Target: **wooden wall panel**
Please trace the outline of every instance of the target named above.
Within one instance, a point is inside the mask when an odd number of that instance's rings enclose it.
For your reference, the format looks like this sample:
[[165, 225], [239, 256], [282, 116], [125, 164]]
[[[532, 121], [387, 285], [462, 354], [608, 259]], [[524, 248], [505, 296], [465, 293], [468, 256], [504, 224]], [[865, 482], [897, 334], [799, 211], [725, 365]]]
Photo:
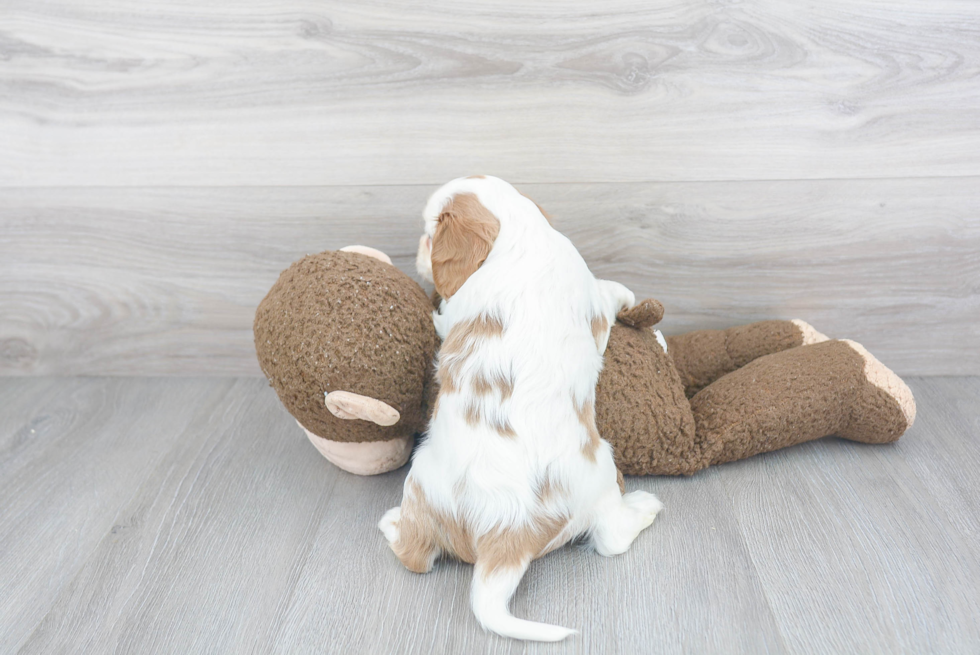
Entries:
[[[625, 282], [639, 295], [660, 298], [668, 310], [662, 327], [666, 333], [732, 325], [770, 317], [801, 317], [832, 336], [855, 338], [901, 374], [980, 374], [980, 178], [941, 179], [666, 183], [520, 186], [556, 217], [556, 226], [573, 240], [597, 275]], [[421, 228], [420, 211], [432, 186], [262, 188], [114, 188], [6, 189], [0, 198], [0, 374], [259, 375], [250, 339], [253, 310], [284, 267], [304, 254], [360, 242], [386, 250], [401, 269], [413, 275], [414, 248]]]
[[131, 2], [124, 0], [8, 0], [0, 27], [0, 186], [137, 186], [437, 184], [460, 175], [484, 171], [521, 183], [980, 176], [980, 4], [970, 0], [857, 2], [851, 0], [651, 3], [642, 0], [472, 3], [326, 2], [307, 0], [237, 0], [233, 2]]

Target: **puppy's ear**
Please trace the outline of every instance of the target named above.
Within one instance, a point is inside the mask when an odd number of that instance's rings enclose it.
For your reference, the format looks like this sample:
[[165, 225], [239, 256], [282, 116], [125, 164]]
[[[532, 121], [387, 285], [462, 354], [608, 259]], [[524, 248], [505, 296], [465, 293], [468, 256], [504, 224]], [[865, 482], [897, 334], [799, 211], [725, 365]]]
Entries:
[[519, 191], [520, 194], [535, 204], [535, 205], [540, 212], [545, 218], [548, 221], [549, 225], [554, 226], [554, 223], [551, 215], [547, 212], [535, 201], [524, 193]]
[[473, 193], [462, 193], [454, 196], [447, 204], [439, 216], [431, 247], [431, 262], [433, 279], [436, 290], [442, 298], [449, 299], [482, 264], [488, 256], [500, 230], [500, 223], [496, 216], [485, 207]]

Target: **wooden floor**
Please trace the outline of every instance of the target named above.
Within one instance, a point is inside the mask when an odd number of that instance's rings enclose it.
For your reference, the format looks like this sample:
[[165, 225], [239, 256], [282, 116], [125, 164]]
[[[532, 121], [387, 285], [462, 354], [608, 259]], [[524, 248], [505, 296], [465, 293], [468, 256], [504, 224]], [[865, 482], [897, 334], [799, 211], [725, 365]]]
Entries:
[[866, 446], [830, 439], [708, 470], [691, 478], [631, 478], [626, 486], [653, 491], [667, 508], [625, 555], [610, 560], [577, 548], [564, 548], [533, 564], [512, 605], [518, 616], [575, 627], [582, 632], [561, 646], [524, 644], [484, 634], [468, 609], [470, 566], [442, 561], [430, 575], [412, 575], [398, 564], [374, 526], [384, 510], [398, 503], [405, 469], [371, 479], [341, 473], [314, 452], [261, 378], [9, 378], [0, 380], [0, 648], [1, 653], [307, 653], [476, 653], [529, 652], [596, 653], [977, 653], [980, 649], [980, 378], [911, 378], [920, 413], [913, 430], [894, 446]]

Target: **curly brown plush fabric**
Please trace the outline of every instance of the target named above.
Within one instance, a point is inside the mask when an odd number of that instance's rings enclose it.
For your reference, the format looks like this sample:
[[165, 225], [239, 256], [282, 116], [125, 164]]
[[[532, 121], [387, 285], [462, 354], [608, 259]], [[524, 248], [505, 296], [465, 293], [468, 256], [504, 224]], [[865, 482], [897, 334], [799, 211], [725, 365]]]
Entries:
[[[899, 439], [914, 419], [914, 399], [902, 381], [857, 344], [843, 340], [792, 346], [796, 325], [791, 322], [769, 321], [723, 331], [707, 331], [669, 340], [669, 357], [658, 344], [652, 330], [613, 326], [596, 394], [596, 416], [600, 434], [612, 444], [617, 465], [626, 475], [691, 474], [709, 465], [732, 461], [830, 435], [867, 443], [885, 443]], [[688, 401], [678, 370], [682, 365], [701, 372], [704, 384], [711, 375], [719, 375]], [[721, 371], [737, 363], [738, 367], [726, 374]]]
[[845, 341], [828, 341], [761, 357], [723, 377], [693, 397], [691, 405], [699, 433], [704, 439], [718, 444], [710, 463], [715, 464], [736, 460], [830, 435], [867, 443], [886, 443], [898, 439], [908, 427], [907, 421], [896, 399], [870, 382], [865, 375], [865, 359]]
[[[437, 340], [432, 320], [430, 300], [418, 284], [395, 267], [362, 254], [337, 251], [330, 251], [303, 258], [284, 271], [257, 309], [253, 328], [259, 364], [288, 411], [310, 432], [335, 441], [356, 442], [388, 440], [422, 431], [427, 414], [425, 399], [431, 376]], [[381, 400], [400, 412], [400, 420], [393, 426], [383, 427], [369, 421], [338, 419], [325, 408], [324, 393], [341, 389]]]
[[694, 419], [680, 379], [670, 358], [659, 345], [653, 332], [648, 329], [636, 329], [617, 324], [611, 329], [604, 362], [596, 390], [596, 423], [600, 434], [612, 444], [617, 465], [625, 475], [665, 474], [669, 475], [690, 474], [701, 468], [707, 460], [696, 438]]
[[639, 302], [632, 308], [621, 310], [617, 315], [617, 321], [631, 327], [640, 328], [653, 326], [661, 321], [664, 313], [664, 309], [661, 303], [653, 299], [646, 299]]
[[666, 338], [668, 349], [683, 381], [687, 397], [691, 398], [699, 391], [724, 375], [736, 370], [761, 356], [803, 345], [803, 334], [800, 328], [789, 320], [768, 320], [721, 330], [701, 330]]

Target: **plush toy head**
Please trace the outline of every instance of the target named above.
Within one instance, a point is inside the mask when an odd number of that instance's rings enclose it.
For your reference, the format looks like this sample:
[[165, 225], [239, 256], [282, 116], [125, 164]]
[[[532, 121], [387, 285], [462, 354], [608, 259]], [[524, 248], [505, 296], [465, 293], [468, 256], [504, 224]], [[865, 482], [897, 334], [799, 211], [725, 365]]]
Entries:
[[329, 442], [357, 443], [398, 441], [398, 462], [385, 463], [393, 469], [406, 461], [414, 434], [423, 430], [427, 416], [426, 391], [432, 380], [433, 361], [437, 345], [429, 300], [419, 285], [392, 265], [382, 253], [361, 248], [359, 252], [329, 251], [304, 257], [284, 271], [257, 309], [253, 328], [259, 364], [286, 408], [311, 435], [311, 441], [328, 457]]

